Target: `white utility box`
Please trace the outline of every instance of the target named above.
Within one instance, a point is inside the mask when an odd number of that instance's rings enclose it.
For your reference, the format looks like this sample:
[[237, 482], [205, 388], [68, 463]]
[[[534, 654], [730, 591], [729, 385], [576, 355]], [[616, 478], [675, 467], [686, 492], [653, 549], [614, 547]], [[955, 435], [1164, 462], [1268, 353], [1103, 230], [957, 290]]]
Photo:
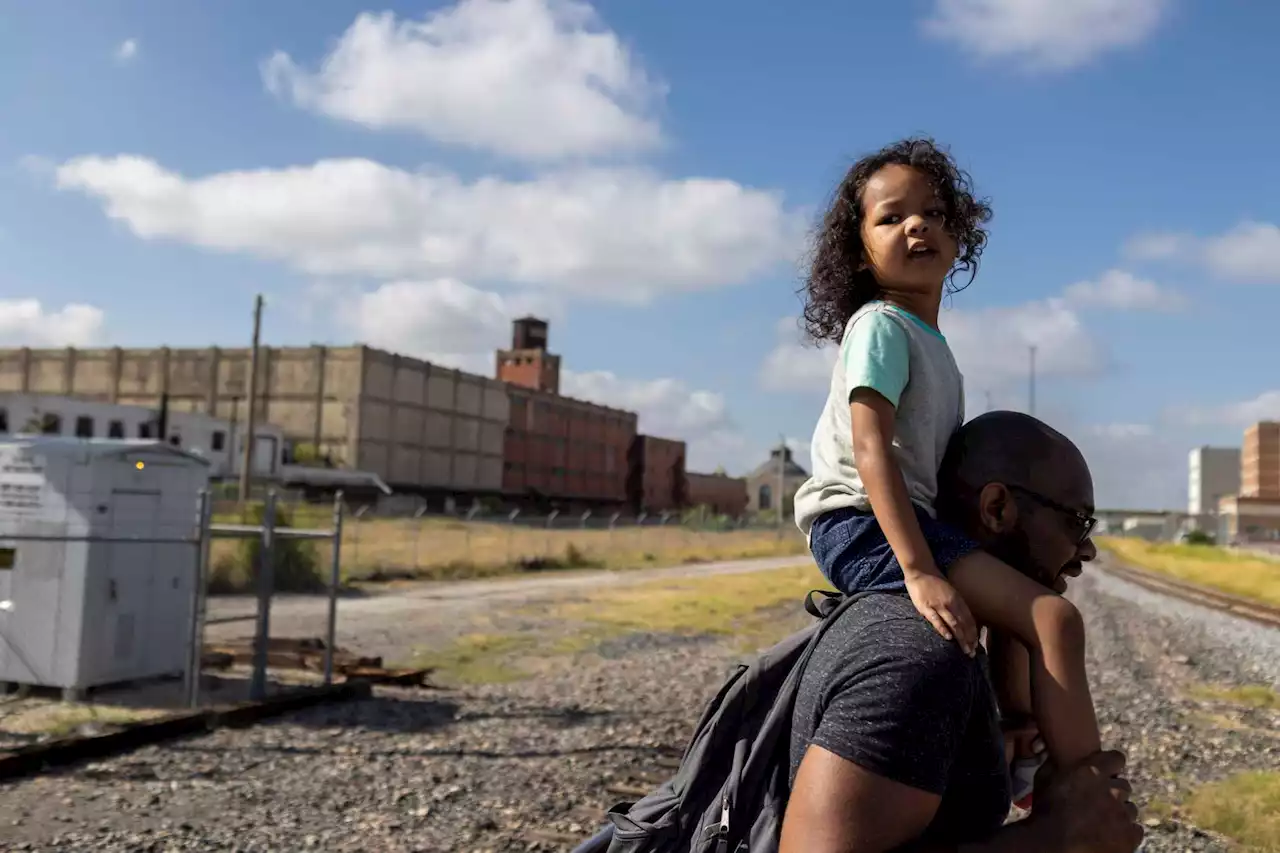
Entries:
[[182, 674], [185, 670], [193, 584], [198, 558], [198, 499], [209, 480], [209, 463], [195, 455], [157, 441], [22, 436], [0, 440], [0, 682], [60, 687], [69, 692], [130, 680]]

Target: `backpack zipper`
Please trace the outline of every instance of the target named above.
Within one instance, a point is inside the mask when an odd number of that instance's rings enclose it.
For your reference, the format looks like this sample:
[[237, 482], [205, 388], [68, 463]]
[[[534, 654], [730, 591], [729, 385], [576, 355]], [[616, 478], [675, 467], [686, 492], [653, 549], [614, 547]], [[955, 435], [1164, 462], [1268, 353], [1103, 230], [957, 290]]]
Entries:
[[718, 832], [719, 837], [716, 848], [719, 853], [727, 853], [728, 847], [729, 820], [730, 814], [729, 797], [726, 793], [722, 795], [722, 808]]

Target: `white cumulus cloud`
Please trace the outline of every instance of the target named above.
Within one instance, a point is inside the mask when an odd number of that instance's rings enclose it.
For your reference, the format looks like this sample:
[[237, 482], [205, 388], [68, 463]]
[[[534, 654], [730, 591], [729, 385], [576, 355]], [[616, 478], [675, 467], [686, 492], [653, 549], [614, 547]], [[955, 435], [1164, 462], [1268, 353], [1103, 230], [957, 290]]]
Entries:
[[1149, 232], [1135, 236], [1126, 244], [1126, 251], [1133, 257], [1146, 260], [1187, 261], [1196, 264], [1222, 279], [1248, 283], [1280, 283], [1280, 226], [1267, 222], [1244, 220], [1223, 233], [1206, 237], [1183, 233]]
[[661, 131], [649, 108], [665, 94], [661, 86], [651, 81], [616, 34], [605, 27], [591, 6], [577, 0], [465, 0], [430, 13], [421, 21], [400, 20], [391, 12], [359, 14], [314, 72], [300, 67], [287, 53], [277, 52], [262, 65], [266, 88], [304, 108], [375, 129], [408, 129], [445, 144], [478, 148], [521, 160], [543, 162], [560, 158], [645, 150], [661, 144]]
[[546, 174], [524, 182], [488, 176], [468, 183], [448, 172], [408, 172], [363, 159], [322, 160], [310, 166], [225, 172], [190, 179], [141, 156], [86, 156], [63, 163], [56, 172], [58, 186], [98, 198], [110, 218], [123, 222], [142, 239], [167, 238], [210, 249], [277, 259], [310, 274], [425, 279], [447, 277], [551, 288], [592, 298], [638, 303], [665, 292], [700, 290], [741, 282], [795, 257], [803, 239], [804, 218], [786, 209], [778, 195], [718, 179], [696, 178], [669, 180], [643, 169], [582, 169]]
[[135, 38], [129, 38], [120, 43], [117, 47], [114, 54], [116, 60], [121, 63], [127, 63], [133, 60], [137, 56], [139, 48], [139, 41]]
[[1073, 283], [1064, 289], [1063, 296], [1070, 304], [1081, 307], [1121, 310], [1142, 310], [1162, 312], [1173, 312], [1183, 310], [1187, 305], [1186, 297], [1182, 294], [1162, 287], [1152, 280], [1141, 278], [1123, 270], [1112, 269], [1103, 273], [1096, 279]]
[[70, 303], [57, 310], [48, 310], [37, 298], [0, 299], [0, 345], [41, 347], [62, 346], [83, 346], [95, 344], [101, 340], [104, 326], [104, 312], [96, 306], [80, 303]]
[[1233, 426], [1243, 428], [1260, 421], [1269, 420], [1280, 420], [1280, 389], [1266, 390], [1253, 398], [1214, 405], [1191, 405], [1170, 410], [1169, 415], [1171, 420], [1198, 426]]
[[929, 35], [955, 44], [972, 56], [982, 61], [1007, 60], [1035, 71], [1063, 71], [1086, 65], [1105, 53], [1138, 45], [1154, 33], [1171, 7], [1171, 0], [936, 0], [932, 12], [923, 23], [924, 31]]
[[351, 292], [336, 291], [325, 294], [324, 299], [339, 325], [351, 331], [361, 341], [370, 345], [491, 377], [494, 370], [494, 350], [510, 345], [512, 320], [529, 312], [546, 319], [559, 316], [559, 308], [535, 294], [505, 295], [476, 288], [454, 279], [436, 279], [425, 281], [402, 280], [386, 283], [372, 290]]

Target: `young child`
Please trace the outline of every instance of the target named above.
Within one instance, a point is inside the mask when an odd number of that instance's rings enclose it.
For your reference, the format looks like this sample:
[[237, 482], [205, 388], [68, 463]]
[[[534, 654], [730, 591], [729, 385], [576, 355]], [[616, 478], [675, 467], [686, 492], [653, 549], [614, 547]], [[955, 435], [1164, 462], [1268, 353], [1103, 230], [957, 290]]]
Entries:
[[964, 420], [963, 380], [937, 322], [943, 293], [959, 291], [952, 278], [967, 271], [972, 282], [985, 241], [990, 208], [973, 195], [967, 176], [932, 141], [907, 139], [856, 162], [842, 181], [820, 228], [807, 284], [806, 325], [811, 337], [841, 342], [828, 399], [812, 439], [813, 476], [799, 488], [794, 500], [796, 523], [809, 538], [811, 551], [828, 580], [844, 593], [863, 591], [906, 592], [917, 609], [945, 639], [955, 639], [968, 655], [977, 652], [978, 622], [1019, 641], [1030, 655], [1030, 709], [1016, 707], [1029, 690], [1005, 686], [1000, 695], [1002, 713], [1032, 712], [1052, 760], [1060, 766], [1070, 765], [1100, 749], [1100, 737], [1085, 674], [1083, 627], [1079, 614], [1070, 602], [982, 550], [964, 534], [935, 519], [936, 476], [951, 436]]

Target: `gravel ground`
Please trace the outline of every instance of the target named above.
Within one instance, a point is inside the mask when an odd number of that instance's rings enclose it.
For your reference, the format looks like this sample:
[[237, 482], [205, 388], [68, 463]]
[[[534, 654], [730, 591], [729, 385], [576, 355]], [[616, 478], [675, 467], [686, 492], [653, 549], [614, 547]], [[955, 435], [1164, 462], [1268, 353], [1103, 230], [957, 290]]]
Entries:
[[[525, 682], [448, 692], [383, 689], [368, 702], [308, 710], [278, 722], [144, 750], [63, 773], [16, 782], [1, 794], [0, 849], [78, 851], [282, 850], [383, 851], [558, 850], [569, 845], [529, 839], [530, 830], [580, 836], [591, 832], [591, 817], [620, 797], [603, 789], [633, 780], [684, 744], [690, 725], [736, 654], [726, 642], [641, 636], [611, 641], [607, 648]], [[1280, 767], [1280, 719], [1257, 711], [1236, 711], [1184, 696], [1186, 686], [1196, 681], [1240, 683], [1276, 680], [1278, 635], [1162, 599], [1113, 579], [1094, 575], [1080, 580], [1072, 594], [1088, 617], [1095, 697], [1108, 742], [1129, 752], [1132, 778], [1140, 799], [1174, 799], [1185, 787], [1241, 770]], [[1174, 820], [1150, 828], [1146, 851], [1227, 851], [1225, 841]], [[1247, 727], [1215, 728], [1204, 719], [1232, 713]], [[807, 619], [801, 612], [782, 621], [799, 626]]]

